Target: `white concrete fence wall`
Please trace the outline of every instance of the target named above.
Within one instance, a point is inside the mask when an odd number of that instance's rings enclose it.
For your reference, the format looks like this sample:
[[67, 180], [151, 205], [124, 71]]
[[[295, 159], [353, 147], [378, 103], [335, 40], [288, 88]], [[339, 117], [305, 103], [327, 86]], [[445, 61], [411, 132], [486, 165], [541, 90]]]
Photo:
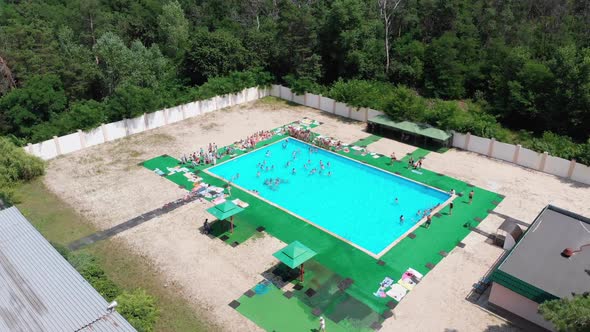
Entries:
[[[590, 167], [575, 162], [552, 156], [545, 153], [540, 153], [515, 145], [499, 142], [494, 139], [483, 138], [469, 134], [453, 133], [452, 146], [516, 164], [532, 169], [570, 179], [590, 185]], [[365, 122], [375, 116], [383, 113], [375, 110], [363, 108], [359, 109], [323, 96], [307, 93], [300, 95], [292, 92], [289, 88], [274, 84], [269, 91], [271, 96], [283, 99], [343, 117]]]
[[550, 155], [546, 152], [540, 153], [524, 148], [520, 145], [515, 145], [499, 142], [494, 139], [483, 138], [469, 134], [454, 133], [453, 137], [452, 146], [461, 149], [477, 153], [516, 164], [521, 166], [572, 180], [586, 184], [590, 184], [590, 167], [579, 163]]
[[28, 144], [24, 149], [29, 153], [46, 160], [65, 154], [77, 151], [82, 149], [153, 129], [223, 108], [250, 102], [271, 95], [270, 88], [253, 87], [234, 94], [229, 94], [173, 107], [142, 115], [132, 119], [126, 119], [116, 122], [101, 125], [100, 127], [85, 131], [78, 130], [77, 132], [47, 140], [36, 144]]
[[[128, 119], [104, 125], [86, 132], [81, 131], [35, 144], [30, 144], [25, 147], [26, 151], [47, 160], [62, 154], [73, 152], [81, 149], [156, 128], [223, 108], [237, 105], [269, 96], [273, 96], [289, 101], [343, 117], [364, 122], [373, 117], [384, 113], [373, 109], [352, 107], [324, 96], [308, 93], [298, 95], [288, 88], [278, 85], [273, 85], [268, 88], [260, 88], [256, 87], [245, 89], [239, 93], [213, 97], [209, 99], [194, 102], [146, 114], [133, 119]], [[454, 133], [451, 146], [520, 165], [532, 169], [574, 180], [581, 183], [590, 184], [590, 167], [571, 161], [530, 150], [517, 145], [508, 144], [491, 139], [476, 136], [469, 134]]]

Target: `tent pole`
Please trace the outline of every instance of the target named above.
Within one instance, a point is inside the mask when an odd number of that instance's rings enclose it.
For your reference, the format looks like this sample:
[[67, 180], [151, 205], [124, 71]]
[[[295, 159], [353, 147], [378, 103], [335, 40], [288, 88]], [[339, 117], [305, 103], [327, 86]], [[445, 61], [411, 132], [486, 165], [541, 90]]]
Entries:
[[304, 280], [304, 265], [302, 262], [300, 270], [300, 279], [302, 283]]

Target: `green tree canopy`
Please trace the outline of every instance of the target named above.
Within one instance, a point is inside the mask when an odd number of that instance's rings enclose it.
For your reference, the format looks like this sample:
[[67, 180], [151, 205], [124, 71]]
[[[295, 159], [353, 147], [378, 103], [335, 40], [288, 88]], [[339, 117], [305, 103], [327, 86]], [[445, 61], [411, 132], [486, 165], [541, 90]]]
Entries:
[[590, 296], [587, 294], [577, 295], [572, 298], [568, 298], [546, 301], [539, 306], [539, 311], [544, 318], [554, 324], [557, 330], [561, 332], [583, 332], [590, 331]]

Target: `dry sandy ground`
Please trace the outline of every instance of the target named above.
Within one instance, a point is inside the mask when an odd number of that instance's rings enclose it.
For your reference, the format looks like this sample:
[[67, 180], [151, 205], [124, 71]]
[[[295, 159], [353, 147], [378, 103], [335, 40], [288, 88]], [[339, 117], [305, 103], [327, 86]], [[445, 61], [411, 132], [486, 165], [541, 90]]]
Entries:
[[[154, 175], [136, 164], [142, 161], [165, 153], [175, 156], [193, 151], [210, 142], [223, 146], [245, 137], [254, 131], [271, 129], [307, 116], [325, 123], [314, 130], [350, 143], [367, 136], [363, 124], [340, 119], [305, 107], [289, 107], [282, 103], [263, 101], [216, 112], [60, 157], [50, 162], [45, 180], [46, 185], [100, 228], [105, 229], [182, 196], [184, 192], [167, 180]], [[198, 228], [206, 216], [204, 211], [211, 203], [196, 202], [119, 235], [135, 253], [148, 257], [158, 269], [163, 282], [180, 286], [182, 296], [188, 299], [203, 316], [231, 331], [259, 331], [258, 327], [226, 305], [263, 278], [259, 275], [275, 263], [271, 255], [283, 245], [278, 239], [265, 236], [248, 241], [235, 249], [199, 234]], [[487, 331], [512, 330], [502, 319], [488, 313], [465, 299], [471, 288], [501, 254], [503, 250], [485, 243], [485, 237], [472, 232], [465, 241], [467, 248], [452, 251], [395, 310], [396, 317], [386, 321], [383, 330], [430, 331]], [[529, 223], [548, 202], [589, 216], [590, 209], [582, 203], [590, 201], [590, 190], [551, 176], [464, 152], [452, 150], [444, 154], [428, 154], [424, 167], [506, 195], [496, 211]], [[383, 139], [369, 146], [370, 150], [388, 155], [394, 150], [400, 159], [413, 148], [402, 143]], [[493, 234], [503, 218], [492, 214], [478, 227]]]

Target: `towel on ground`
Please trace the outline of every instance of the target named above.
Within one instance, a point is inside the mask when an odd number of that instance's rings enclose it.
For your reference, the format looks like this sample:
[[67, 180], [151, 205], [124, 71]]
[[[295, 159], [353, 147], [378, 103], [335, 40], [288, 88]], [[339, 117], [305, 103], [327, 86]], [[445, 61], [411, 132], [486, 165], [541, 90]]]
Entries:
[[412, 170], [412, 172], [417, 174], [422, 175], [423, 173], [416, 170]]
[[393, 284], [395, 285], [392, 285], [390, 290], [386, 292], [386, 295], [393, 298], [398, 302], [402, 300], [406, 295], [408, 291], [408, 290], [401, 285], [397, 284]]
[[212, 203], [218, 205], [216, 204], [220, 204], [226, 201], [225, 198], [221, 197], [219, 197], [211, 201]]
[[250, 205], [248, 203], [244, 202], [239, 199], [235, 199], [231, 202], [242, 208], [246, 208]]
[[415, 284], [411, 283], [413, 284], [408, 283], [401, 279], [398, 282], [398, 284], [402, 286], [408, 290], [410, 291], [414, 288]]
[[395, 283], [393, 279], [388, 277], [385, 277], [383, 281], [382, 281], [380, 285], [385, 288], [389, 287]]
[[417, 278], [419, 282], [423, 277], [423, 274], [422, 274], [416, 270], [412, 268], [408, 268], [405, 273], [407, 273], [411, 274]]

